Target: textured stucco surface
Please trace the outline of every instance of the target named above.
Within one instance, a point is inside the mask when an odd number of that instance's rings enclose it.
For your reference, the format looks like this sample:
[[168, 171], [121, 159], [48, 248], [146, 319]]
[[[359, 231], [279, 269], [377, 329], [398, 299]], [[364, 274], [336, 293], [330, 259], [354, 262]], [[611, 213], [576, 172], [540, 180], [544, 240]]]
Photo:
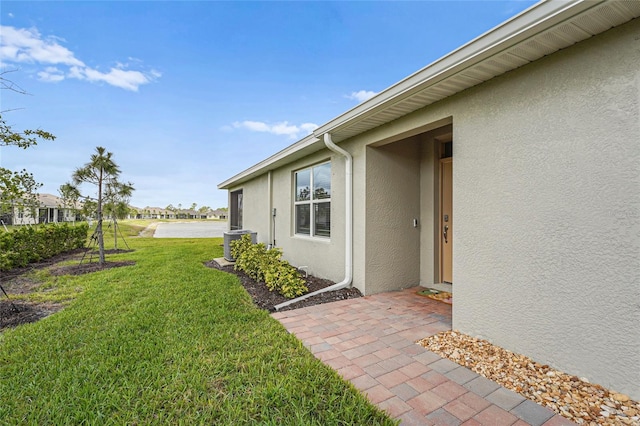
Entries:
[[439, 211], [439, 151], [438, 142], [428, 133], [420, 137], [421, 149], [420, 172], [420, 276], [420, 284], [426, 286], [439, 282], [439, 261], [436, 239], [440, 237]]
[[454, 328], [485, 337], [501, 345], [609, 387], [640, 397], [640, 124], [638, 87], [640, 78], [640, 19], [466, 92], [463, 108], [456, 108], [454, 115], [454, 209], [456, 216], [456, 236], [454, 240]]
[[[437, 273], [435, 161], [424, 133], [448, 119], [453, 121], [454, 172], [453, 201], [456, 223], [453, 272], [454, 284], [453, 327], [469, 334], [484, 337], [501, 346], [640, 399], [640, 157], [640, 19], [628, 23], [340, 144], [354, 155], [354, 285], [367, 294], [422, 282], [428, 284]], [[332, 154], [332, 238], [323, 244], [292, 236], [291, 171], [329, 157], [327, 151], [273, 172], [274, 206], [278, 208], [278, 229], [288, 229], [286, 237], [278, 236], [278, 242], [294, 265], [310, 264], [317, 275], [341, 280], [344, 268], [343, 201], [344, 160]], [[410, 222], [417, 215], [422, 220], [417, 231]]]
[[267, 176], [264, 175], [231, 190], [230, 192], [236, 191], [242, 188], [243, 200], [243, 229], [257, 232], [257, 241], [268, 244], [269, 227], [268, 216], [269, 207], [268, 206], [268, 195]]
[[414, 137], [410, 140], [400, 143], [389, 144], [379, 148], [368, 148], [366, 155], [367, 172], [366, 185], [366, 293], [370, 294], [419, 285], [420, 275], [420, 227], [413, 227], [413, 219], [420, 219], [420, 146], [418, 138]]
[[[296, 267], [307, 266], [306, 270], [313, 275], [341, 282], [344, 277], [344, 214], [337, 213], [344, 210], [344, 160], [326, 149], [305, 159], [273, 171], [271, 175], [271, 202], [269, 198], [269, 180], [266, 174], [243, 184], [244, 220], [243, 228], [258, 231], [258, 241], [268, 245], [272, 240], [269, 236], [271, 231], [276, 241], [276, 246], [283, 250], [283, 258]], [[331, 211], [331, 238], [312, 238], [296, 236], [293, 227], [293, 172], [330, 159], [332, 163], [331, 172]], [[273, 227], [271, 211], [276, 208], [275, 231]]]

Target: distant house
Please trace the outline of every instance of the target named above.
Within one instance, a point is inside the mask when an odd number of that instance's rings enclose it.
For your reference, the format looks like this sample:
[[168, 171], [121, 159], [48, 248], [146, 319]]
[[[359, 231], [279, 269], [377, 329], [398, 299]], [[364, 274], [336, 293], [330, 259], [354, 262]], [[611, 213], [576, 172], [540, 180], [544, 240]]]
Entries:
[[195, 212], [193, 210], [187, 209], [182, 209], [177, 211], [176, 216], [177, 219], [192, 219]]
[[142, 215], [141, 219], [166, 219], [175, 218], [175, 213], [169, 210], [159, 207], [154, 207], [148, 206], [140, 210]]
[[215, 210], [211, 210], [207, 212], [207, 218], [210, 219], [226, 220], [227, 218], [227, 211], [223, 209], [217, 209]]
[[129, 205], [129, 212], [127, 216], [127, 219], [142, 219], [142, 209], [140, 208]]
[[355, 287], [368, 294], [444, 282], [454, 283], [453, 328], [482, 338], [640, 400], [640, 154], [640, 1], [590, 1], [568, 0], [539, 3], [316, 129], [314, 133], [218, 185], [229, 193], [230, 227], [257, 231], [258, 241], [276, 244], [292, 264], [308, 266], [309, 273]]
[[81, 219], [78, 211], [83, 207], [79, 202], [74, 209], [64, 206], [64, 202], [61, 198], [51, 194], [37, 194], [38, 204], [37, 208], [32, 209], [24, 206], [14, 206], [13, 211], [12, 224], [17, 225], [22, 225], [42, 223], [47, 223], [70, 222]]

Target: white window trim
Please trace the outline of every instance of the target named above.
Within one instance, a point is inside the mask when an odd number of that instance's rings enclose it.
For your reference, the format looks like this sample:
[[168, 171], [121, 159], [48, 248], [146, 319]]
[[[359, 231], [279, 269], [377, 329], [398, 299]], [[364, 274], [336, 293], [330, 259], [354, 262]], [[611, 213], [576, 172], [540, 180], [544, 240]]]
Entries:
[[[316, 241], [324, 241], [329, 242], [331, 237], [330, 235], [328, 236], [316, 235], [315, 228], [315, 211], [314, 207], [316, 204], [329, 203], [331, 209], [331, 197], [317, 200], [313, 200], [313, 190], [314, 184], [313, 179], [313, 168], [327, 164], [331, 165], [331, 160], [321, 162], [293, 171], [293, 225], [294, 237]], [[296, 201], [297, 195], [297, 173], [305, 171], [306, 170], [310, 170], [310, 179], [309, 183], [310, 191], [310, 200]], [[310, 234], [298, 233], [296, 227], [297, 217], [296, 206], [299, 205], [310, 205], [310, 213], [309, 223]], [[330, 226], [329, 232], [331, 235], [331, 224]]]

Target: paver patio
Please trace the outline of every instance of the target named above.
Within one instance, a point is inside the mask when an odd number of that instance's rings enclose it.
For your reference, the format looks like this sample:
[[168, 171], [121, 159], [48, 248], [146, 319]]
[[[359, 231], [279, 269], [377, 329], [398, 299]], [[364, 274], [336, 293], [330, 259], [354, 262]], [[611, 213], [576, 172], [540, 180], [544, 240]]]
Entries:
[[423, 348], [415, 341], [451, 328], [451, 306], [416, 294], [420, 287], [380, 294], [272, 314], [292, 333], [296, 335], [315, 356], [334, 369], [368, 397], [370, 401], [406, 425], [542, 425], [549, 426], [570, 425], [574, 423], [472, 371]]

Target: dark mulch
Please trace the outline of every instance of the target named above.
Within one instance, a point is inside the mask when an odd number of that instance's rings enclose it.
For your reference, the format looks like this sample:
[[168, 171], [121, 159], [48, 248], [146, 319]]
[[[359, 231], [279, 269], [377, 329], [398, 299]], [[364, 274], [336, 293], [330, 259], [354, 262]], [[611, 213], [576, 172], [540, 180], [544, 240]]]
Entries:
[[[48, 268], [52, 275], [80, 275], [106, 269], [134, 265], [134, 261], [109, 261], [102, 265], [97, 262], [98, 255], [85, 249], [79, 249], [64, 253], [42, 261], [30, 264], [26, 267], [0, 272], [0, 285], [9, 294], [10, 300], [0, 290], [0, 330], [6, 328], [36, 321], [62, 309], [61, 305], [49, 303], [37, 303], [21, 300], [13, 300], [12, 295], [25, 294], [31, 293], [39, 287], [40, 283], [31, 279], [27, 276], [29, 272]], [[105, 250], [105, 254], [125, 253], [133, 250], [112, 250]], [[57, 265], [58, 263], [75, 260], [79, 263], [63, 265]]]
[[[251, 296], [255, 305], [270, 312], [275, 312], [275, 306], [288, 300], [290, 300], [275, 292], [270, 291], [264, 283], [255, 281], [243, 272], [234, 270], [233, 266], [221, 266], [214, 260], [205, 263], [205, 266], [234, 274], [238, 277], [243, 286]], [[358, 289], [354, 288], [346, 288], [340, 290], [330, 291], [316, 295], [282, 308], [281, 311], [289, 310], [342, 300], [363, 297]], [[306, 277], [306, 284], [309, 289], [308, 293], [310, 293], [330, 286], [336, 283], [329, 280], [318, 278], [310, 275]]]
[[55, 276], [66, 275], [81, 275], [85, 274], [118, 267], [130, 266], [135, 264], [135, 261], [109, 261], [102, 264], [96, 262], [66, 265], [62, 266], [54, 266], [49, 269], [50, 273]]
[[18, 325], [35, 322], [61, 309], [61, 305], [49, 303], [45, 304], [38, 304], [22, 301], [14, 301], [8, 300], [2, 295], [3, 299], [0, 302], [0, 331], [5, 328], [14, 327]]
[[[47, 259], [38, 262], [34, 262], [22, 268], [15, 268], [9, 271], [0, 271], [0, 282], [5, 283], [13, 279], [24, 275], [31, 271], [44, 269], [52, 266], [58, 263], [76, 259], [80, 262], [81, 259], [83, 264], [94, 264], [98, 258], [98, 252], [90, 249], [80, 248], [68, 252], [62, 253]], [[115, 254], [132, 252], [133, 250], [112, 249], [108, 250], [105, 250], [105, 254]], [[9, 291], [6, 287], [5, 290]]]
[[16, 277], [22, 276], [29, 272], [46, 268], [55, 264], [61, 262], [77, 258], [78, 260], [89, 251], [87, 249], [81, 248], [54, 256], [50, 258], [38, 262], [34, 262], [22, 268], [15, 268], [9, 271], [0, 271], [0, 282], [4, 283]]

